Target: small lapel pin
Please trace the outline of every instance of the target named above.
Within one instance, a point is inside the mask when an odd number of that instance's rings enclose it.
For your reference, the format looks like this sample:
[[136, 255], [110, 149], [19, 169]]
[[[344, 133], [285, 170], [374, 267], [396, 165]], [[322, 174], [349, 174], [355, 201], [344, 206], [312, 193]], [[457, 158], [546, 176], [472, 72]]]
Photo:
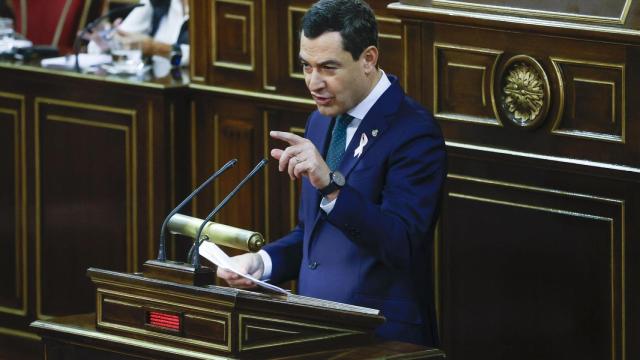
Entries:
[[373, 137], [377, 137], [378, 133], [378, 129], [373, 129], [371, 133]]
[[361, 135], [359, 146], [355, 149], [354, 153], [354, 157], [359, 157], [362, 153], [364, 148], [368, 141], [368, 139], [365, 133], [362, 133], [362, 137]]

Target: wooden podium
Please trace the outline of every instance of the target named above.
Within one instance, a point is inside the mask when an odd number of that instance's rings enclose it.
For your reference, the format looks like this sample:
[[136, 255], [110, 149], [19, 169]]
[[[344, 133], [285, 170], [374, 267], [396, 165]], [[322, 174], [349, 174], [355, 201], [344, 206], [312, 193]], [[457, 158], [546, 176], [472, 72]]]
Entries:
[[46, 359], [80, 359], [88, 356], [101, 359], [129, 358], [178, 359], [269, 359], [279, 358], [294, 359], [310, 358], [323, 359], [338, 356], [342, 359], [384, 358], [403, 359], [425, 359], [444, 358], [444, 354], [436, 349], [395, 342], [375, 342], [373, 330], [385, 320], [377, 310], [295, 295], [276, 295], [216, 286], [195, 286], [149, 277], [142, 273], [130, 274], [90, 268], [88, 274], [96, 286], [96, 314], [38, 321], [32, 324], [43, 338]]

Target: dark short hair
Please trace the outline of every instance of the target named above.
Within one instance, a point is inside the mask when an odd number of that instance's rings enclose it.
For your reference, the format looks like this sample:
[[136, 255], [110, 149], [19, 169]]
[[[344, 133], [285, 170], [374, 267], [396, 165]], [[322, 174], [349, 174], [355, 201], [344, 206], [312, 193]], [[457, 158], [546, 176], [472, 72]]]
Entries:
[[305, 37], [313, 40], [326, 32], [339, 32], [343, 41], [343, 49], [351, 53], [354, 60], [357, 60], [365, 49], [370, 46], [378, 46], [378, 34], [377, 23], [373, 11], [366, 2], [359, 0], [320, 0], [313, 5], [307, 12], [302, 20], [301, 30]]

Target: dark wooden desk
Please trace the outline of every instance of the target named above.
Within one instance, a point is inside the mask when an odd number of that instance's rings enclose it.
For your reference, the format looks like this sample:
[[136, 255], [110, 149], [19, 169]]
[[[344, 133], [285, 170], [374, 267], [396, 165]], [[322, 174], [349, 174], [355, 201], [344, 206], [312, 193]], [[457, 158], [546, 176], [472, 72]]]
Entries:
[[[129, 338], [105, 333], [97, 331], [95, 327], [95, 314], [82, 314], [34, 322], [33, 326], [42, 338], [45, 358], [51, 360], [62, 359], [66, 360], [81, 359], [223, 359], [231, 359], [224, 357], [211, 355]], [[281, 360], [312, 359], [339, 359], [343, 360], [356, 359], [445, 359], [444, 354], [439, 350], [401, 342], [384, 342], [366, 346], [357, 346], [286, 357], [272, 358]]]

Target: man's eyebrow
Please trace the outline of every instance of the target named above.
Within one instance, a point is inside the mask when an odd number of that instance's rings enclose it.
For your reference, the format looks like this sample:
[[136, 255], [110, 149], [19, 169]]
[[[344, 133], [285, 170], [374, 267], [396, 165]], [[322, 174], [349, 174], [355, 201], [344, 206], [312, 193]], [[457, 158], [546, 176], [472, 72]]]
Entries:
[[[333, 66], [341, 66], [342, 64], [342, 63], [336, 60], [330, 59], [332, 60], [327, 60], [318, 64], [318, 66], [328, 66], [326, 65]], [[308, 63], [307, 59], [306, 61], [302, 56], [299, 56], [299, 61], [303, 63]]]
[[328, 66], [326, 65], [333, 66], [341, 66], [342, 64], [342, 63], [336, 60], [329, 60], [319, 63], [319, 66]]

